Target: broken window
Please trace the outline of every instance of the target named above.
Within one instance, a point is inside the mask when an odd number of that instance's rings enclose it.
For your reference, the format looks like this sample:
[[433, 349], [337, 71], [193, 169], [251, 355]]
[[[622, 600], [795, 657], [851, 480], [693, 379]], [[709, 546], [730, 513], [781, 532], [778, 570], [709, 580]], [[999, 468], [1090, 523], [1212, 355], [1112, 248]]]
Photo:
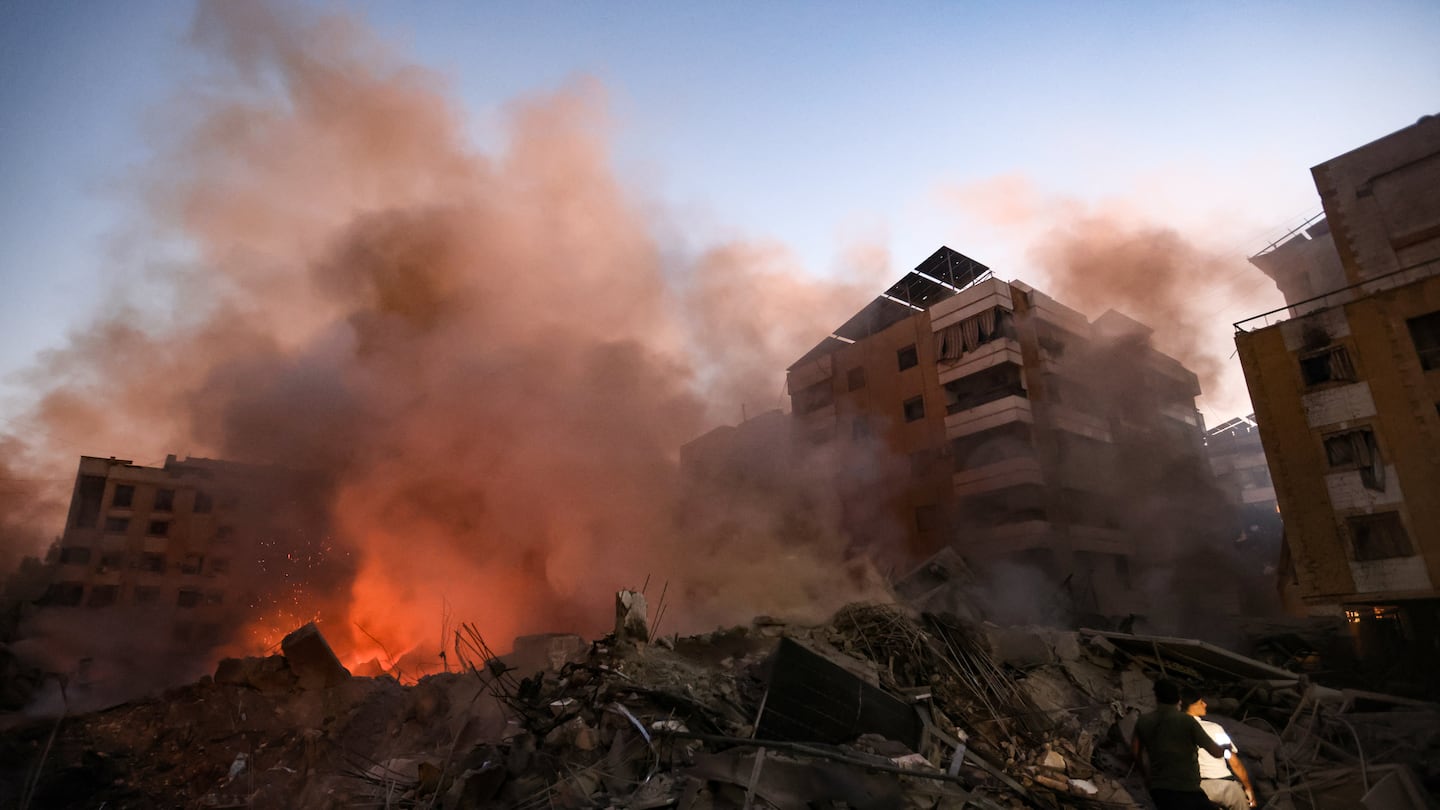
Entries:
[[792, 397], [793, 409], [797, 414], [806, 414], [827, 406], [833, 403], [832, 381], [828, 378], [803, 389]]
[[944, 387], [947, 399], [947, 413], [952, 414], [1009, 396], [1027, 397], [1020, 366], [1014, 363], [1001, 363], [947, 383]]
[[115, 533], [122, 534], [128, 531], [130, 521], [129, 518], [119, 517], [106, 517], [104, 530], [108, 533]]
[[163, 537], [168, 536], [170, 522], [163, 520], [153, 520], [149, 522], [148, 531], [148, 536]]
[[180, 589], [177, 595], [177, 606], [183, 608], [191, 608], [196, 607], [200, 603], [202, 596], [200, 591], [191, 589]]
[[136, 605], [151, 605], [155, 604], [159, 601], [160, 589], [155, 586], [135, 586], [132, 592], [132, 602]]
[[999, 307], [995, 307], [972, 316], [941, 330], [935, 334], [936, 355], [939, 361], [957, 361], [965, 354], [995, 340], [1014, 337], [1013, 316], [1009, 311]]
[[61, 564], [67, 564], [84, 565], [89, 563], [91, 558], [91, 549], [86, 547], [73, 546], [61, 548], [60, 559]]
[[1407, 324], [1423, 369], [1428, 370], [1440, 369], [1440, 310], [1429, 314], [1408, 320]]
[[78, 606], [81, 602], [84, 595], [84, 584], [77, 582], [61, 582], [51, 584], [42, 600], [45, 605], [66, 606]]
[[1344, 381], [1355, 381], [1356, 374], [1347, 349], [1342, 346], [1334, 346], [1324, 350], [1301, 358], [1300, 363], [1302, 376], [1307, 387], [1329, 382]]
[[902, 406], [903, 414], [906, 422], [913, 422], [924, 418], [925, 414], [925, 410], [923, 396], [916, 396], [905, 401]]
[[204, 559], [204, 555], [196, 553], [190, 553], [185, 556], [180, 565], [181, 572], [185, 574], [199, 574], [202, 570]]
[[903, 371], [918, 365], [918, 352], [915, 344], [911, 344], [897, 351], [897, 362], [899, 371]]
[[229, 568], [229, 560], [224, 558], [217, 558], [211, 560], [210, 567], [211, 574], [224, 574], [228, 572]]
[[210, 513], [213, 508], [213, 499], [208, 493], [196, 490], [195, 495], [193, 509], [193, 513], [203, 514]]
[[205, 594], [204, 601], [206, 605], [218, 605], [223, 603], [223, 592], [219, 591], [210, 591]]
[[168, 512], [173, 510], [173, 506], [175, 491], [171, 489], [160, 489], [156, 491], [155, 496], [153, 509], [156, 511]]
[[1364, 561], [1413, 556], [1414, 552], [1398, 512], [1392, 511], [1351, 517], [1346, 520], [1351, 540], [1353, 558], [1358, 561]]
[[102, 554], [100, 560], [99, 567], [103, 570], [118, 570], [123, 567], [125, 558], [125, 551], [110, 551]]
[[141, 555], [138, 566], [142, 570], [157, 573], [163, 573], [165, 570], [165, 556], [161, 553], [146, 552]]
[[1372, 490], [1385, 491], [1385, 469], [1374, 434], [1371, 429], [1360, 429], [1331, 435], [1323, 439], [1328, 463], [1331, 468], [1358, 470], [1364, 486]]
[[864, 387], [866, 384], [865, 368], [861, 367], [857, 367], [850, 369], [847, 373], [847, 391], [854, 391]]
[[86, 601], [87, 606], [93, 608], [107, 607], [115, 604], [118, 598], [119, 587], [115, 585], [96, 585], [91, 587], [89, 595]]
[[122, 484], [115, 487], [111, 503], [112, 507], [119, 508], [130, 508], [133, 504], [133, 500], [135, 489], [133, 485]]

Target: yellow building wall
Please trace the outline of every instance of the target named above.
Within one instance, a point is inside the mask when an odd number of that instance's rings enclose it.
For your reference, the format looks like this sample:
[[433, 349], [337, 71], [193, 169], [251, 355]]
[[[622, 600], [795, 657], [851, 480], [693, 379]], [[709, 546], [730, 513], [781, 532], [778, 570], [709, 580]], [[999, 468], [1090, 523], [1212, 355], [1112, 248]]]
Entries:
[[1348, 348], [1359, 380], [1368, 385], [1375, 413], [1343, 422], [1311, 426], [1304, 400], [1328, 389], [1306, 386], [1300, 372], [1300, 352], [1285, 345], [1286, 323], [1236, 335], [1238, 354], [1249, 386], [1296, 570], [1299, 594], [1309, 604], [1337, 603], [1353, 598], [1387, 598], [1435, 595], [1409, 592], [1357, 594], [1343, 517], [1366, 511], [1351, 509], [1336, 513], [1325, 478], [1329, 471], [1323, 443], [1325, 435], [1351, 427], [1373, 427], [1383, 460], [1394, 468], [1404, 499], [1399, 510], [1415, 553], [1422, 555], [1431, 583], [1440, 583], [1440, 426], [1440, 371], [1423, 372], [1405, 320], [1440, 310], [1440, 275], [1416, 283], [1371, 295], [1342, 307], [1349, 332], [1333, 341]]

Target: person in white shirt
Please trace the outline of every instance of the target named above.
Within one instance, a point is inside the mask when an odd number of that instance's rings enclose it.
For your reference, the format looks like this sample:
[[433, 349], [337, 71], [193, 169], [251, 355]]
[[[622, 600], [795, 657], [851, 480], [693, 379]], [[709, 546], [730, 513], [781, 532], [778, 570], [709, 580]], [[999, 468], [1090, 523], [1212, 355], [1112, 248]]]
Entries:
[[1223, 758], [1213, 756], [1201, 748], [1197, 751], [1201, 780], [1201, 788], [1214, 804], [1225, 810], [1246, 810], [1257, 806], [1255, 794], [1247, 772], [1230, 737], [1219, 724], [1203, 719], [1207, 712], [1206, 702], [1194, 688], [1182, 688], [1181, 705], [1186, 713], [1196, 718], [1203, 730], [1219, 745], [1230, 745]]

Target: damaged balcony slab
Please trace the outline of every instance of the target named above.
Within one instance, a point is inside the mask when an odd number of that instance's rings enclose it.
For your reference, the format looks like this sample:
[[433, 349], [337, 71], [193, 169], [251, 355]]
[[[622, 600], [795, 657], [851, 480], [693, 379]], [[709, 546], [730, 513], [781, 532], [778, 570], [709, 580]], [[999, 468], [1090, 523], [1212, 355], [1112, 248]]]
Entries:
[[1234, 680], [1271, 682], [1275, 685], [1297, 683], [1302, 677], [1298, 674], [1199, 640], [1172, 637], [1140, 635], [1083, 628], [1079, 633], [1088, 638], [1101, 638], [1114, 647], [1142, 661], [1151, 661], [1162, 670], [1162, 674], [1169, 675], [1168, 667], [1192, 679], [1215, 678]]
[[770, 664], [771, 671], [756, 732], [758, 737], [769, 739], [837, 743], [848, 741], [867, 731], [907, 744], [913, 750], [920, 746], [922, 726], [911, 705], [863, 679], [825, 655], [791, 638], [782, 638]]

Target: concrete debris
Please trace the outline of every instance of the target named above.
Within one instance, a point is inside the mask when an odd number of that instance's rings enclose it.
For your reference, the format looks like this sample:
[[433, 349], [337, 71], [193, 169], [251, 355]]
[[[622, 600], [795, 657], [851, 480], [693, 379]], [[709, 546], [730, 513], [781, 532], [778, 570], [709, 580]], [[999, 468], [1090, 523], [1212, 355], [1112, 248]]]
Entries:
[[315, 624], [311, 622], [286, 635], [281, 643], [282, 654], [302, 689], [319, 689], [332, 687], [351, 677], [351, 673], [341, 664], [328, 643]]
[[615, 637], [617, 641], [648, 642], [650, 637], [648, 624], [646, 599], [643, 593], [629, 590], [622, 590], [616, 594], [616, 612]]
[[1311, 679], [1193, 641], [989, 626], [951, 614], [917, 613], [898, 605], [850, 605], [821, 627], [800, 627], [772, 619], [660, 645], [635, 643], [647, 637], [643, 596], [617, 596], [616, 635], [590, 644], [572, 635], [524, 636], [509, 656], [496, 657], [471, 626], [453, 652], [465, 669], [403, 685], [389, 677], [349, 677], [313, 625], [287, 637], [283, 656], [223, 660], [212, 677], [161, 696], [86, 715], [22, 722], [0, 733], [0, 807], [418, 808], [797, 808], [1146, 808], [1146, 793], [1129, 760], [1127, 741], [1156, 676], [1180, 679], [1211, 697], [1211, 719], [1226, 727], [1245, 760], [1264, 807], [1280, 810], [1425, 808], [1440, 781], [1440, 717], [1434, 704], [1318, 685]]

